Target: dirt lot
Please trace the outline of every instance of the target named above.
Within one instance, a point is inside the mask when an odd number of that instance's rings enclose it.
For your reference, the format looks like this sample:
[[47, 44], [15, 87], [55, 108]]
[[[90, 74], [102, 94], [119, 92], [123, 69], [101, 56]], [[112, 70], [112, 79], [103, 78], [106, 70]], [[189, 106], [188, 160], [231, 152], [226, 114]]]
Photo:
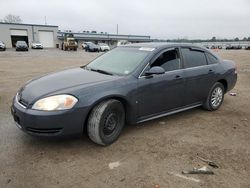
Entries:
[[[138, 125], [131, 125], [126, 127], [118, 141], [108, 147], [101, 147], [92, 143], [87, 137], [67, 139], [66, 140], [33, 138], [20, 131], [15, 125], [10, 114], [11, 101], [18, 88], [31, 78], [51, 72], [83, 65], [95, 57], [98, 53], [86, 53], [80, 50], [76, 52], [65, 52], [55, 49], [49, 50], [22, 52], [17, 52], [10, 50], [0, 53], [0, 187], [17, 187], [21, 188], [34, 187], [82, 187], [86, 188], [93, 187], [103, 188], [120, 187], [138, 187], [153, 188], [155, 184], [159, 184], [161, 188], [166, 187], [250, 187], [250, 51], [223, 51], [218, 52], [223, 58], [232, 59], [237, 63], [239, 76], [238, 83], [233, 91], [238, 94], [234, 97], [226, 94], [223, 106], [217, 112], [208, 112], [199, 108]], [[197, 159], [197, 154], [214, 161], [219, 165], [219, 169], [213, 169], [216, 175], [189, 175], [185, 177], [181, 176], [181, 171], [203, 166], [206, 164]], [[117, 161], [118, 167], [110, 169], [109, 164]]]

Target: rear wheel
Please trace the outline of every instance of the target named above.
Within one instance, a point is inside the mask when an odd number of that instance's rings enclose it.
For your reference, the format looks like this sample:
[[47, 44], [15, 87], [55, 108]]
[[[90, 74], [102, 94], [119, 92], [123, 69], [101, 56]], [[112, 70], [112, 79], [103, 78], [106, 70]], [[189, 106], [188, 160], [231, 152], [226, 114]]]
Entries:
[[205, 103], [203, 104], [203, 108], [207, 109], [205, 110], [213, 111], [219, 109], [222, 104], [223, 103], [225, 90], [223, 84], [222, 84], [218, 82], [216, 82], [210, 91]]
[[112, 99], [102, 102], [95, 107], [94, 108], [91, 113], [88, 120], [87, 129], [88, 135], [91, 140], [96, 143], [105, 146], [111, 144], [117, 140], [124, 126], [125, 122], [125, 115], [124, 108], [121, 102], [118, 101], [113, 99]]

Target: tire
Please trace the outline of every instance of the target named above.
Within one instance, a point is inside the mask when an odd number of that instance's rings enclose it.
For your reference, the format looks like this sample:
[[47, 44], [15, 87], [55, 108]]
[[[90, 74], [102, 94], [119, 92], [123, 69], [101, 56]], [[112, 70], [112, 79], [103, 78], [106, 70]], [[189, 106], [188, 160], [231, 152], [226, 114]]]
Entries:
[[218, 109], [219, 109], [222, 104], [224, 99], [225, 89], [223, 85], [224, 84], [222, 84], [218, 82], [216, 82], [211, 89], [205, 103], [203, 104], [203, 108], [209, 111], [214, 111]]
[[121, 102], [118, 101], [113, 99], [112, 99], [102, 102], [96, 106], [95, 106], [90, 115], [88, 120], [87, 129], [88, 135], [91, 140], [97, 144], [105, 146], [109, 145], [116, 141], [120, 135], [125, 123], [125, 115], [124, 108]]

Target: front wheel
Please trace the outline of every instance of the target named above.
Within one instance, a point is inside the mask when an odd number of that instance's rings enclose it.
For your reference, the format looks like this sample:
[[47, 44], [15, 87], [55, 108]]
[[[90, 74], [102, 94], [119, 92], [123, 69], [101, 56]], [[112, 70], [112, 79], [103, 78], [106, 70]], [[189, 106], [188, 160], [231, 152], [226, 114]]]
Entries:
[[87, 129], [89, 138], [94, 142], [100, 145], [106, 146], [111, 144], [117, 140], [124, 126], [125, 122], [125, 115], [124, 108], [121, 102], [118, 101], [113, 99], [112, 99], [102, 102], [95, 107], [94, 108], [91, 113], [88, 120]]
[[223, 85], [224, 84], [222, 84], [218, 82], [216, 82], [210, 91], [205, 103], [203, 104], [203, 108], [205, 108], [205, 109], [210, 111], [214, 111], [218, 109], [219, 109], [223, 102], [224, 98], [225, 89]]

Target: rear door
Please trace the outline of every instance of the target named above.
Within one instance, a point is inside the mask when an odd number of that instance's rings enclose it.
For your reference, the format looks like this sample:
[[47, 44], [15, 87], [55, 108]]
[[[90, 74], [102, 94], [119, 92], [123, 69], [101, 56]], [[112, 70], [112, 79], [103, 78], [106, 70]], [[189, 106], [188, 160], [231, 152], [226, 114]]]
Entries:
[[197, 48], [188, 48], [184, 47], [186, 48], [181, 48], [181, 53], [184, 60], [184, 71], [186, 82], [184, 101], [184, 106], [185, 106], [205, 101], [206, 97], [207, 97], [210, 90], [215, 81], [215, 79], [216, 67], [212, 64], [208, 64], [207, 58], [205, 52], [201, 49]]

